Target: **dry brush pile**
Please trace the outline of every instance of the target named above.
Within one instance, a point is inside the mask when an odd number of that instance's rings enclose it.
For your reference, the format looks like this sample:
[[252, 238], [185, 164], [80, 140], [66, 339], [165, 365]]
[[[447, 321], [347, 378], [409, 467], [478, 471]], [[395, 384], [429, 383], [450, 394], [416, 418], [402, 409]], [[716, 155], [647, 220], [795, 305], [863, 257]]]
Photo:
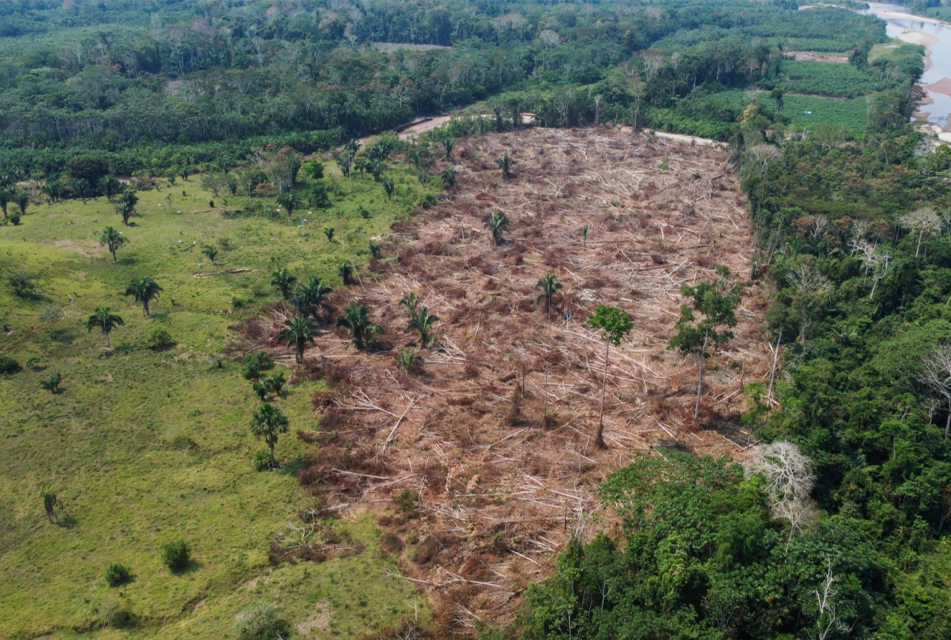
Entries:
[[[298, 435], [321, 446], [300, 480], [321, 497], [321, 509], [338, 514], [380, 503], [388, 508], [381, 520], [389, 550], [400, 553], [403, 575], [423, 585], [433, 599], [444, 623], [464, 633], [476, 617], [502, 621], [514, 612], [526, 583], [550, 575], [555, 555], [596, 509], [595, 486], [638, 454], [674, 445], [718, 454], [740, 451], [747, 435], [738, 428], [745, 383], [769, 380], [770, 355], [760, 332], [765, 297], [755, 284], [745, 289], [734, 340], [708, 360], [700, 425], [692, 423], [696, 362], [666, 348], [682, 302], [679, 286], [714, 277], [716, 265], [728, 265], [737, 278], [747, 278], [753, 244], [739, 189], [723, 149], [633, 135], [612, 129], [531, 130], [463, 140], [453, 152], [458, 182], [443, 202], [394, 227], [380, 259], [354, 285], [333, 293], [332, 304], [338, 310], [354, 299], [368, 306], [386, 348], [359, 352], [330, 324], [305, 356], [308, 375], [325, 378], [332, 389], [313, 398], [321, 430]], [[634, 330], [611, 354], [607, 375], [604, 450], [595, 446], [605, 346], [584, 320], [599, 303], [619, 306], [634, 319]], [[437, 316], [434, 347], [419, 349], [421, 365], [411, 373], [396, 365], [397, 354], [416, 340], [397, 301], [410, 291]], [[275, 339], [286, 311], [279, 308], [245, 326], [248, 349], [266, 348], [277, 358], [293, 363], [293, 354]], [[495, 246], [483, 222], [493, 212], [504, 212], [511, 222], [506, 244]], [[555, 295], [550, 321], [535, 284], [550, 271], [565, 287]], [[516, 162], [512, 179], [504, 179], [494, 161], [507, 151]]]

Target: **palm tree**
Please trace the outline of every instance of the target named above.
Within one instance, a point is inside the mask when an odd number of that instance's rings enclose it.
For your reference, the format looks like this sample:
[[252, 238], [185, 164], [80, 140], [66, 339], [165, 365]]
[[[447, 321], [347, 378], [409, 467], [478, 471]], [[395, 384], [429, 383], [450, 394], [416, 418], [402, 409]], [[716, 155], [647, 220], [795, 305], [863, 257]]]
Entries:
[[293, 220], [293, 212], [299, 203], [301, 201], [296, 194], [286, 190], [278, 199], [278, 203], [286, 209], [290, 219]]
[[338, 268], [338, 274], [341, 278], [344, 285], [352, 284], [352, 280], [354, 273], [354, 268], [349, 262], [345, 262], [340, 264]]
[[124, 295], [127, 296], [133, 296], [134, 300], [142, 304], [144, 315], [149, 317], [150, 313], [149, 305], [152, 301], [158, 298], [163, 289], [151, 278], [145, 277], [139, 280], [133, 280], [127, 288]]
[[90, 331], [95, 328], [100, 329], [107, 340], [107, 347], [111, 348], [110, 335], [111, 331], [118, 326], [124, 325], [123, 319], [119, 316], [112, 314], [110, 308], [96, 308], [95, 312], [88, 319], [86, 323], [87, 329]]
[[212, 245], [205, 245], [202, 250], [202, 252], [212, 263], [214, 266], [216, 258], [219, 254], [219, 250], [216, 246]]
[[282, 268], [272, 274], [271, 285], [278, 289], [281, 293], [285, 300], [290, 297], [292, 288], [297, 281], [295, 276], [291, 275], [287, 268]]
[[106, 245], [114, 259], [115, 264], [117, 261], [116, 252], [127, 240], [123, 235], [112, 227], [108, 226], [103, 231], [99, 241], [101, 245]]
[[62, 378], [61, 374], [55, 373], [45, 380], [41, 381], [42, 388], [53, 394], [59, 393], [59, 388]]
[[41, 488], [40, 494], [43, 500], [45, 512], [48, 518], [51, 523], [55, 522], [58, 523], [58, 517], [56, 513], [56, 507], [63, 509], [63, 504], [62, 502], [53, 491], [50, 484], [44, 484]]
[[263, 404], [253, 416], [250, 429], [252, 434], [257, 437], [263, 437], [270, 451], [270, 465], [275, 466], [274, 449], [280, 434], [288, 431], [289, 421], [277, 407], [272, 404]]
[[456, 172], [454, 168], [448, 166], [440, 175], [443, 185], [446, 190], [451, 189], [455, 185], [456, 181]]
[[12, 199], [12, 195], [7, 188], [0, 188], [0, 210], [1, 208], [5, 219], [8, 218], [8, 206]]
[[276, 373], [269, 378], [266, 382], [267, 388], [277, 396], [280, 397], [283, 389], [286, 383], [285, 377], [283, 373]]
[[402, 297], [398, 302], [398, 306], [405, 308], [408, 314], [412, 314], [416, 310], [419, 300], [419, 296], [414, 292], [409, 292]]
[[388, 200], [391, 201], [396, 189], [395, 184], [388, 178], [384, 176], [381, 182], [385, 192]]
[[379, 326], [372, 323], [369, 318], [369, 311], [366, 306], [354, 300], [348, 307], [344, 308], [342, 315], [337, 318], [336, 322], [336, 326], [346, 328], [352, 336], [351, 340], [358, 349], [364, 349], [368, 340], [371, 336], [382, 331]]
[[510, 156], [507, 150], [502, 157], [495, 160], [496, 165], [500, 168], [504, 179], [508, 179], [512, 177], [511, 168], [517, 163]]
[[410, 319], [407, 326], [408, 330], [420, 332], [420, 346], [427, 347], [431, 345], [434, 337], [431, 334], [432, 325], [439, 320], [438, 316], [429, 314], [427, 306], [410, 310]]
[[256, 382], [252, 381], [252, 390], [258, 397], [261, 402], [266, 402], [269, 391], [268, 385], [264, 382]]
[[317, 320], [317, 313], [320, 307], [325, 304], [328, 294], [332, 292], [332, 288], [324, 285], [318, 276], [314, 275], [307, 282], [298, 287], [291, 299], [291, 303], [300, 314], [307, 315], [313, 315]]
[[451, 136], [447, 136], [442, 142], [445, 153], [444, 157], [446, 161], [450, 161], [452, 152], [455, 147], [455, 139]]
[[122, 216], [123, 222], [127, 227], [129, 223], [129, 219], [135, 215], [135, 207], [138, 201], [137, 196], [131, 191], [127, 190], [122, 193], [122, 195], [116, 207], [116, 211]]
[[107, 200], [111, 202], [112, 198], [121, 188], [121, 183], [112, 175], [108, 175], [99, 180], [99, 188], [107, 198]]
[[491, 231], [493, 242], [498, 246], [505, 243], [505, 239], [503, 234], [509, 231], [509, 221], [503, 212], [495, 212], [485, 222], [485, 226]]
[[295, 351], [296, 361], [298, 364], [303, 363], [303, 356], [307, 341], [314, 344], [314, 338], [318, 335], [318, 331], [314, 321], [309, 317], [305, 315], [299, 315], [290, 320], [285, 320], [284, 324], [286, 328], [281, 330], [279, 334], [279, 339], [287, 342], [288, 346], [294, 345]]
[[19, 209], [22, 215], [26, 215], [26, 210], [30, 203], [30, 197], [28, 193], [22, 190], [14, 191], [13, 198]]
[[544, 278], [540, 279], [536, 285], [535, 289], [542, 289], [542, 294], [536, 300], [536, 309], [544, 300], [549, 323], [551, 319], [551, 314], [552, 298], [563, 286], [554, 274], [548, 273]]

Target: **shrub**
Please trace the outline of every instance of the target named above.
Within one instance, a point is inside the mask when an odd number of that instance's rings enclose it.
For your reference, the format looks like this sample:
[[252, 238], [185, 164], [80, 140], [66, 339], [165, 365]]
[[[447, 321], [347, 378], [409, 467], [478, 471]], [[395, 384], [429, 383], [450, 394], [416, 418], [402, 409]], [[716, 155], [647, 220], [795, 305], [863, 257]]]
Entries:
[[240, 640], [275, 640], [279, 638], [287, 639], [291, 633], [291, 626], [272, 606], [264, 604], [258, 604], [245, 609], [238, 624], [238, 631]]
[[39, 358], [35, 356], [32, 356], [26, 360], [26, 366], [32, 369], [36, 369], [39, 364]]
[[126, 583], [130, 580], [131, 576], [129, 568], [123, 565], [117, 563], [113, 563], [107, 568], [105, 576], [106, 580], [110, 587], [116, 587]]
[[21, 218], [20, 214], [15, 213], [11, 213], [9, 216], [9, 220], [14, 226], [18, 226], [21, 222]]
[[38, 296], [38, 289], [33, 275], [23, 272], [15, 272], [7, 275], [7, 281], [14, 293], [17, 297], [30, 299]]
[[50, 375], [46, 380], [41, 381], [42, 388], [54, 394], [59, 393], [59, 386], [62, 379], [61, 375], [57, 373]]
[[135, 626], [135, 616], [128, 608], [118, 603], [107, 603], [99, 613], [100, 623], [102, 627], [109, 627], [117, 629], [125, 629]]
[[165, 543], [162, 548], [161, 555], [162, 562], [172, 571], [177, 572], [184, 570], [188, 565], [191, 558], [189, 545], [183, 540], [175, 540]]
[[409, 489], [405, 489], [394, 498], [394, 502], [405, 512], [410, 512], [416, 509], [420, 498], [419, 494], [415, 490]]
[[149, 349], [160, 349], [172, 346], [175, 342], [167, 330], [166, 330], [160, 326], [152, 326], [149, 331], [146, 338], [146, 344]]
[[266, 352], [260, 351], [245, 356], [242, 372], [243, 377], [248, 380], [260, 377], [262, 371], [273, 368], [274, 364]]
[[8, 356], [0, 356], [0, 374], [11, 374], [19, 372], [21, 368], [20, 364], [15, 360]]
[[256, 471], [265, 471], [271, 469], [270, 452], [266, 449], [257, 451], [252, 459], [252, 463]]

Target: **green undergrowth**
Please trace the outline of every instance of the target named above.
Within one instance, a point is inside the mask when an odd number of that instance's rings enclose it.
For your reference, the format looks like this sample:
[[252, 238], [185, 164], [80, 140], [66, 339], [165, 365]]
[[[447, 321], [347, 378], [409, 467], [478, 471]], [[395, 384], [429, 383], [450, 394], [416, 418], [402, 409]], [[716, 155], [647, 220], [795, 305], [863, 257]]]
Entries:
[[[271, 568], [267, 555], [270, 541], [285, 524], [296, 520], [302, 499], [294, 473], [296, 463], [317, 450], [293, 437], [296, 430], [317, 428], [308, 398], [322, 383], [305, 381], [288, 387], [286, 397], [274, 400], [290, 420], [290, 432], [281, 437], [276, 452], [283, 469], [256, 473], [250, 460], [264, 445], [249, 434], [250, 415], [260, 405], [236, 363], [223, 352], [234, 336], [232, 327], [277, 298], [270, 285], [271, 272], [286, 265], [300, 280], [314, 273], [338, 285], [337, 266], [351, 260], [359, 271], [370, 259], [368, 243], [436, 190], [406, 167], [393, 165], [386, 172], [398, 187], [392, 203], [370, 176], [355, 175], [350, 182], [327, 162], [331, 208], [295, 211], [295, 220], [245, 212], [247, 198], [217, 198], [198, 187], [198, 176], [157, 190], [140, 192], [134, 226], [125, 227], [105, 198], [31, 207], [19, 226], [0, 226], [0, 320], [11, 332], [0, 334], [0, 355], [13, 357], [24, 369], [0, 380], [0, 637], [153, 637], [157, 638], [236, 637], [235, 618], [249, 604], [272, 604], [293, 626], [303, 622], [321, 606], [330, 607], [328, 634], [341, 638], [358, 637], [418, 611], [413, 587], [386, 573], [387, 561], [379, 557], [373, 518], [338, 524], [367, 548], [351, 557]], [[165, 289], [147, 317], [122, 294], [132, 278], [152, 277]], [[181, 574], [172, 574], [159, 559], [163, 543], [183, 538], [191, 547], [192, 563]], [[126, 322], [112, 332], [110, 351], [102, 334], [83, 325], [95, 308], [108, 306]], [[97, 240], [107, 224], [121, 230], [130, 241], [118, 251], [117, 265]], [[47, 483], [62, 502], [59, 524], [47, 522], [40, 491]], [[106, 568], [116, 562], [131, 569], [132, 582], [112, 589], [105, 580]], [[147, 336], [156, 326], [166, 330], [176, 344], [161, 351], [147, 348]], [[10, 274], [25, 275], [35, 283], [36, 292], [18, 297], [9, 283]], [[102, 627], [116, 609], [132, 613], [131, 631]], [[53, 374], [61, 374], [60, 392], [52, 393], [40, 385]], [[206, 243], [220, 247], [215, 266], [200, 251]], [[250, 268], [250, 272], [195, 278], [195, 274]], [[323, 228], [336, 228], [332, 243]]]

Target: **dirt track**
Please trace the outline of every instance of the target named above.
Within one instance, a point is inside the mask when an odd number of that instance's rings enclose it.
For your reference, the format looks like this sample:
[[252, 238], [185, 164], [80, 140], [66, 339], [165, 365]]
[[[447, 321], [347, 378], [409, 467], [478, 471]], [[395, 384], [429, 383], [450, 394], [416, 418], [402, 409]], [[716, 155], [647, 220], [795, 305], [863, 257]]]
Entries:
[[[695, 363], [665, 349], [682, 302], [679, 286], [713, 276], [716, 265], [727, 264], [739, 280], [748, 278], [753, 247], [742, 199], [724, 149], [609, 129], [560, 130], [534, 129], [461, 140], [456, 144], [458, 183], [444, 202], [395, 227], [374, 273], [364, 273], [360, 284], [334, 293], [337, 309], [355, 298], [369, 306], [391, 350], [377, 353], [357, 352], [341, 333], [326, 332], [307, 353], [310, 375], [329, 380], [333, 391], [314, 397], [323, 432], [302, 435], [322, 447], [300, 479], [336, 514], [384, 506], [382, 524], [402, 551], [401, 570], [431, 595], [441, 622], [459, 632], [470, 630], [474, 615], [503, 621], [514, 613], [526, 584], [551, 574], [554, 558], [572, 531], [581, 532], [596, 508], [595, 486], [636, 457], [674, 445], [717, 454], [738, 452], [748, 436], [738, 427], [745, 383], [768, 380], [770, 357], [759, 331], [766, 297], [755, 285], [746, 288], [735, 340], [708, 362], [702, 425], [692, 424]], [[634, 318], [634, 331], [610, 356], [605, 417], [607, 450], [593, 446], [605, 346], [584, 322], [594, 305], [618, 305]], [[437, 348], [421, 351], [423, 371], [409, 375], [394, 364], [395, 353], [414, 341], [396, 302], [411, 290], [441, 319], [436, 326]], [[280, 309], [246, 327], [249, 349], [263, 347], [288, 362], [293, 358], [274, 338], [286, 312]], [[536, 305], [536, 282], [551, 271], [565, 284], [555, 301], [551, 323]], [[512, 220], [508, 243], [494, 247], [483, 225], [484, 217], [501, 210]], [[421, 506], [411, 514], [392, 507], [392, 499], [405, 489], [419, 492]], [[493, 161], [507, 150], [516, 158], [515, 179], [503, 180]], [[586, 243], [581, 230], [592, 225]]]

